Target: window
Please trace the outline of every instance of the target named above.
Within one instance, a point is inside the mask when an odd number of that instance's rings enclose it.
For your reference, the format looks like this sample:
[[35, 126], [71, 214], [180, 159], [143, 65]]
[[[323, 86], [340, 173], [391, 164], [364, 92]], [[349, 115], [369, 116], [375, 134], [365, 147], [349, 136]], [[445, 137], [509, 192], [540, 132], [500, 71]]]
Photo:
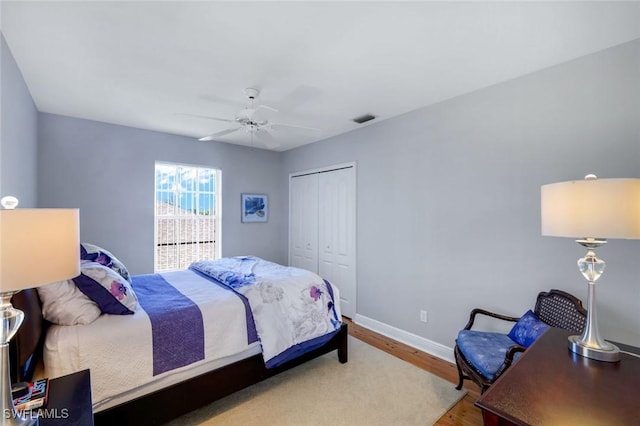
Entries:
[[220, 258], [220, 170], [165, 163], [156, 163], [155, 168], [155, 272], [187, 268], [193, 261]]

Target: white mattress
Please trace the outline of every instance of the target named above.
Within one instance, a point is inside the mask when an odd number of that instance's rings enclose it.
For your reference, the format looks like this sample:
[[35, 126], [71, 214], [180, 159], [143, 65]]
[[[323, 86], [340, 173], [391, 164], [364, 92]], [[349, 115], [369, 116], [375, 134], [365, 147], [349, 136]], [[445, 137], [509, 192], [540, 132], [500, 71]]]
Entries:
[[226, 357], [202, 363], [195, 364], [176, 371], [175, 373], [160, 376], [155, 380], [146, 384], [107, 398], [97, 404], [94, 398], [93, 407], [94, 413], [99, 412], [172, 385], [214, 370], [255, 355], [261, 353], [260, 344], [257, 342], [250, 345], [248, 349], [240, 353]]
[[94, 412], [100, 411], [159, 389], [261, 352], [259, 342], [248, 345], [247, 340], [247, 325], [244, 305], [237, 295], [214, 284], [192, 271], [185, 270], [161, 274], [164, 278], [198, 305], [203, 316], [205, 341], [205, 359], [186, 366], [153, 376], [151, 324], [145, 310], [138, 306], [134, 315], [102, 315], [94, 322], [88, 325], [68, 326], [51, 326], [47, 333], [44, 348], [44, 376], [53, 378], [86, 369], [91, 370], [92, 396]]

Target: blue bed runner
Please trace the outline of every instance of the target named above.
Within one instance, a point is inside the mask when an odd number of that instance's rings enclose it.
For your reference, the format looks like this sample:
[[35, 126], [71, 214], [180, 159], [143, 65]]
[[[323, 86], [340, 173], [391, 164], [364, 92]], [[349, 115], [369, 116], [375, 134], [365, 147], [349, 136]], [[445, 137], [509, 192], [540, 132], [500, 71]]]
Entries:
[[208, 275], [205, 274], [194, 268], [190, 268], [191, 271], [208, 280], [226, 290], [231, 291], [238, 296], [244, 305], [247, 328], [247, 339], [248, 345], [259, 341], [259, 337], [257, 331], [254, 319], [248, 299], [242, 294], [225, 284]]
[[198, 306], [191, 300], [166, 281], [161, 275], [154, 274], [132, 276], [132, 285], [138, 298], [139, 303], [150, 318], [152, 330], [153, 352], [153, 376], [157, 375], [204, 359], [204, 328], [202, 314]]

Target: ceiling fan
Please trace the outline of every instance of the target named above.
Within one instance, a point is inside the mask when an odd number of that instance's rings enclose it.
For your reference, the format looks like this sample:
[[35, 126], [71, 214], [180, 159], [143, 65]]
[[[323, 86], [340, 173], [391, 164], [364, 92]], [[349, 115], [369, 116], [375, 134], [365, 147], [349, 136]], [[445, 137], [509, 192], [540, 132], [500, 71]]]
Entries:
[[240, 130], [243, 130], [251, 135], [251, 142], [252, 146], [254, 135], [266, 148], [275, 148], [280, 145], [268, 130], [274, 130], [278, 131], [285, 130], [318, 132], [319, 129], [289, 124], [277, 123], [271, 122], [266, 119], [261, 119], [260, 114], [256, 114], [261, 110], [268, 110], [272, 112], [278, 112], [278, 109], [262, 104], [255, 106], [255, 101], [261, 92], [255, 88], [246, 88], [244, 92], [250, 102], [250, 105], [237, 113], [233, 119], [222, 118], [209, 116], [186, 114], [186, 115], [218, 121], [226, 122], [235, 124], [237, 126], [210, 134], [198, 139], [200, 141], [209, 141]]

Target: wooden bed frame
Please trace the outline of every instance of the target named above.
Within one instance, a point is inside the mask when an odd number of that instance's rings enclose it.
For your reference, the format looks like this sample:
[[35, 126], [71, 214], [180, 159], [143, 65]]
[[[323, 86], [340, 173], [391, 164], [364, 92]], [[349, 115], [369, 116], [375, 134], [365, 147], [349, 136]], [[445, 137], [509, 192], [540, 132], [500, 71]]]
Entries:
[[[210, 403], [331, 351], [337, 350], [340, 363], [346, 363], [348, 359], [347, 341], [348, 333], [347, 324], [343, 324], [338, 332], [325, 345], [273, 369], [266, 369], [261, 353], [143, 396], [94, 414], [95, 425], [109, 425], [113, 424], [126, 425], [152, 425], [166, 422]], [[42, 348], [48, 324], [42, 317], [40, 302], [35, 288], [16, 293], [12, 300], [14, 307], [23, 311], [25, 315], [25, 319], [16, 336], [12, 339], [10, 348], [11, 376], [13, 382], [31, 380], [36, 366], [42, 357]]]

